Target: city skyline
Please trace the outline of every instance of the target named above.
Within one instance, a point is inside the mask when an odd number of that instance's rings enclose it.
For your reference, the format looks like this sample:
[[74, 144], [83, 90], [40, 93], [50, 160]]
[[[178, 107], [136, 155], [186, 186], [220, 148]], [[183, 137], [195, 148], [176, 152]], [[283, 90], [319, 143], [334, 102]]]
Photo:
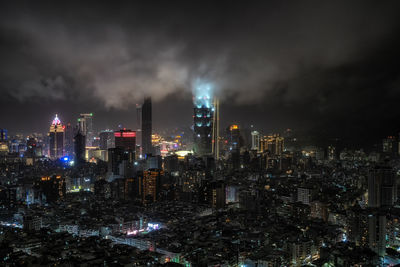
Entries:
[[[11, 4], [2, 3], [0, 25], [2, 59], [0, 113], [12, 112], [14, 117], [1, 116], [0, 124], [11, 132], [44, 131], [55, 112], [63, 116], [65, 121], [72, 122], [78, 113], [94, 112], [98, 129], [115, 128], [120, 124], [135, 129], [135, 104], [140, 104], [144, 96], [152, 96], [154, 109], [153, 124], [156, 131], [165, 127], [191, 126], [190, 108], [194, 81], [199, 78], [205, 78], [214, 84], [220, 101], [221, 126], [236, 123], [254, 125], [262, 131], [273, 132], [289, 128], [323, 138], [344, 138], [348, 143], [362, 146], [398, 132], [400, 128], [396, 125], [400, 112], [397, 108], [398, 88], [398, 50], [399, 38], [392, 34], [400, 25], [397, 15], [398, 3], [389, 1], [384, 3], [364, 2], [361, 6], [356, 3], [324, 3], [311, 1], [307, 8], [299, 4], [261, 3], [251, 5], [242, 10], [239, 3], [221, 4], [170, 5], [132, 4], [124, 5], [107, 3], [90, 8], [90, 4], [63, 4], [19, 2]], [[47, 36], [51, 36], [52, 45], [46, 50]], [[335, 19], [340, 17], [340, 23], [335, 23]]]
[[394, 1], [203, 1], [78, 1], [23, 0], [0, 2], [0, 252], [1, 266], [70, 266], [239, 267], [299, 267], [400, 266], [400, 63], [400, 1]]

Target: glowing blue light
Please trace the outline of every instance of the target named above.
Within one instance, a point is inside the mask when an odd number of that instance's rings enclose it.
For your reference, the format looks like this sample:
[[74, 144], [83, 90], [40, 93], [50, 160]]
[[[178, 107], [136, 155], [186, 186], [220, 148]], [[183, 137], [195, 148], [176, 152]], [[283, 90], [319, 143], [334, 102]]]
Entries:
[[194, 80], [193, 84], [192, 85], [193, 87], [194, 103], [197, 107], [198, 108], [207, 107], [205, 108], [210, 108], [212, 103], [211, 102], [212, 97], [213, 93], [213, 88], [214, 86], [209, 82], [203, 79], [197, 78], [199, 79]]
[[202, 123], [196, 123], [197, 126], [200, 127], [202, 126]]
[[195, 116], [199, 118], [203, 116], [201, 114], [197, 114], [197, 115]]
[[66, 156], [61, 159], [65, 162], [69, 161], [69, 157], [67, 156]]

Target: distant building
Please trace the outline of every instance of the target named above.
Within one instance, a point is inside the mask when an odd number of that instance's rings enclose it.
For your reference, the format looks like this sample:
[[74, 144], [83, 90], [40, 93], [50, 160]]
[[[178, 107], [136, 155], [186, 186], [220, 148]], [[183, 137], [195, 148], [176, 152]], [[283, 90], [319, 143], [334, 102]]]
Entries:
[[260, 144], [261, 142], [261, 152], [267, 153], [265, 152], [267, 152], [272, 156], [281, 156], [284, 150], [284, 138], [278, 134], [272, 134], [274, 135], [265, 136], [261, 139]]
[[165, 173], [161, 170], [156, 169], [152, 169], [143, 172], [142, 191], [142, 197], [143, 203], [148, 204], [154, 202], [158, 200], [161, 187], [161, 178], [164, 174]]
[[56, 116], [52, 122], [48, 135], [49, 137], [49, 157], [54, 160], [60, 158], [64, 156], [64, 130], [65, 128], [61, 123], [57, 115]]
[[141, 109], [142, 120], [141, 121], [142, 125], [141, 130], [142, 138], [142, 152], [144, 155], [151, 154], [153, 153], [152, 142], [152, 104], [151, 99], [152, 98], [148, 97], [144, 99], [144, 102]]
[[114, 132], [115, 142], [115, 147], [118, 148], [122, 148], [125, 150], [130, 150], [135, 151], [136, 145], [136, 132], [128, 129], [122, 129], [118, 131], [116, 131]]
[[74, 155], [74, 127], [70, 124], [72, 123], [67, 123], [65, 126], [65, 155], [67, 155], [71, 157]]
[[193, 114], [194, 122], [194, 139], [195, 143], [194, 152], [199, 156], [208, 155], [212, 153], [212, 146], [213, 116], [213, 108], [211, 102], [210, 95], [205, 92], [204, 91], [203, 95], [195, 96], [194, 103], [194, 116]]
[[42, 227], [42, 218], [37, 216], [25, 215], [27, 216], [23, 216], [23, 229], [26, 231], [39, 231]]
[[82, 165], [85, 161], [85, 157], [86, 145], [85, 146], [86, 139], [84, 135], [78, 130], [78, 133], [75, 135], [74, 140], [74, 148], [75, 162], [77, 166], [78, 166]]
[[253, 131], [251, 132], [252, 142], [251, 149], [256, 151], [259, 152], [260, 150], [260, 142], [261, 136], [259, 132], [257, 131]]
[[397, 200], [397, 189], [396, 176], [395, 172], [391, 167], [385, 166], [376, 166], [370, 170], [368, 180], [368, 206], [378, 208], [384, 206], [389, 207], [393, 205]]
[[127, 178], [133, 176], [133, 163], [135, 158], [134, 151], [130, 150], [126, 150], [122, 147], [118, 146], [119, 147], [108, 149], [108, 174], [109, 180], [114, 180], [112, 179], [123, 177]]
[[7, 133], [9, 132], [5, 129], [0, 129], [0, 141], [7, 141], [8, 137]]
[[80, 114], [79, 118], [78, 119], [78, 129], [81, 133], [83, 135], [86, 137], [86, 146], [92, 146], [93, 138], [94, 138], [93, 123], [93, 113], [88, 113], [84, 114]]
[[300, 187], [298, 188], [297, 189], [297, 201], [307, 205], [310, 205], [311, 199], [311, 193], [309, 188], [304, 188]]
[[41, 194], [40, 194], [42, 202], [53, 203], [59, 200], [64, 198], [66, 193], [66, 187], [65, 178], [60, 175], [54, 175], [52, 176], [45, 176], [41, 177], [39, 181], [37, 182], [35, 186], [39, 189]]
[[159, 155], [155, 156], [148, 156], [146, 159], [146, 169], [161, 169], [162, 167], [162, 157]]
[[389, 156], [396, 157], [399, 155], [399, 140], [394, 136], [388, 136], [388, 137], [382, 140], [382, 151], [385, 155]]
[[100, 140], [99, 145], [100, 149], [105, 150], [115, 147], [115, 142], [114, 131], [110, 130], [104, 130], [99, 133]]

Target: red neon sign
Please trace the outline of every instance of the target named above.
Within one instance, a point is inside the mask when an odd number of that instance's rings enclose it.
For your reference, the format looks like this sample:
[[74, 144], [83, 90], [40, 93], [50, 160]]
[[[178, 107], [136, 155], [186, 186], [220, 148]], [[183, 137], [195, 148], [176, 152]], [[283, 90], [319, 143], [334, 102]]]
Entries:
[[136, 132], [123, 132], [122, 135], [122, 137], [136, 137]]

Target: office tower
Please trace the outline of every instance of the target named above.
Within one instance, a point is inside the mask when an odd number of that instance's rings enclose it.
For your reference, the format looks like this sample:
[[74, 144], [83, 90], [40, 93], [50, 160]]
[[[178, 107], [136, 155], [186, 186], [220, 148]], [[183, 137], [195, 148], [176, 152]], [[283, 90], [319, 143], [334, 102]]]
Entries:
[[133, 176], [133, 163], [135, 159], [135, 155], [134, 151], [130, 150], [125, 150], [121, 147], [112, 148], [108, 149], [108, 180], [111, 181], [117, 178], [128, 178]]
[[389, 156], [396, 157], [399, 155], [399, 140], [394, 136], [388, 136], [388, 137], [382, 140], [382, 151], [385, 155]]
[[374, 212], [374, 213], [368, 215], [368, 242], [370, 249], [377, 253], [380, 257], [381, 257], [385, 256], [386, 252], [386, 216], [384, 213]]
[[110, 130], [104, 130], [99, 133], [100, 140], [99, 145], [100, 149], [105, 150], [115, 147], [115, 142], [114, 131]]
[[210, 189], [211, 187], [211, 206], [216, 209], [221, 209], [225, 207], [226, 203], [226, 190], [225, 185], [222, 181], [212, 182]]
[[71, 157], [74, 155], [74, 127], [70, 124], [72, 123], [67, 123], [65, 126], [65, 155], [67, 155]]
[[387, 166], [376, 166], [370, 170], [368, 180], [368, 206], [378, 208], [384, 206], [388, 207], [393, 205], [397, 200], [397, 191], [396, 176], [394, 171], [391, 167]]
[[197, 155], [201, 156], [208, 155], [212, 153], [212, 136], [211, 136], [213, 128], [212, 123], [213, 113], [212, 108], [210, 102], [209, 96], [205, 95], [204, 97], [200, 96], [195, 100], [194, 117], [194, 136], [195, 144], [194, 151]]
[[241, 138], [239, 125], [234, 124], [228, 127], [228, 134], [227, 138], [229, 147], [229, 150], [232, 151], [239, 150], [241, 146]]
[[56, 116], [52, 122], [48, 135], [49, 139], [49, 157], [54, 160], [60, 158], [64, 156], [64, 128], [65, 128], [61, 123], [57, 115]]
[[34, 157], [41, 156], [41, 153], [40, 148], [42, 147], [38, 147], [36, 138], [30, 137], [27, 141], [27, 148], [25, 154], [26, 157]]
[[304, 188], [298, 187], [297, 190], [297, 202], [300, 202], [307, 205], [310, 205], [311, 197], [311, 193], [309, 188]]
[[93, 113], [89, 113], [85, 114], [80, 114], [80, 115], [78, 119], [78, 129], [81, 133], [83, 135], [86, 137], [86, 146], [92, 146], [93, 138], [94, 138], [93, 123]]
[[146, 169], [162, 169], [162, 157], [159, 155], [151, 155], [153, 156], [148, 156], [146, 159]]
[[142, 136], [142, 151], [143, 155], [152, 154], [152, 104], [151, 99], [150, 97], [146, 97], [143, 104], [141, 109], [142, 115], [142, 122], [141, 120], [142, 126], [141, 130]]
[[23, 217], [23, 229], [26, 231], [39, 231], [42, 227], [42, 218], [38, 216], [26, 215], [24, 216]]
[[43, 201], [48, 203], [52, 203], [55, 202], [60, 199], [64, 198], [66, 193], [66, 187], [65, 178], [59, 175], [54, 175], [52, 176], [44, 176], [37, 182], [36, 182], [35, 186], [40, 189], [42, 202]]
[[239, 126], [235, 124], [230, 126], [227, 129], [227, 136], [228, 148], [230, 156], [230, 168], [235, 170], [239, 169], [241, 165], [240, 162], [240, 148], [242, 143]]
[[128, 150], [135, 151], [136, 145], [136, 132], [128, 129], [122, 129], [118, 131], [116, 131], [114, 132], [115, 142], [115, 147], [119, 147], [125, 149], [123, 150]]
[[148, 204], [154, 202], [158, 200], [161, 187], [161, 178], [164, 174], [165, 173], [161, 170], [157, 169], [152, 169], [143, 172], [142, 193], [142, 200], [144, 204]]
[[329, 161], [335, 160], [336, 158], [336, 148], [334, 146], [330, 145], [329, 147], [328, 145], [327, 152], [327, 157]]
[[86, 139], [84, 135], [78, 130], [78, 131], [74, 138], [74, 146], [75, 162], [77, 166], [81, 166], [85, 161], [85, 152], [86, 144], [85, 146]]
[[260, 146], [261, 152], [265, 153], [267, 152], [272, 156], [281, 156], [284, 150], [284, 138], [278, 134], [272, 134], [274, 135], [265, 136], [261, 139], [260, 143], [261, 145]]
[[8, 131], [5, 129], [0, 129], [0, 141], [7, 141], [8, 138], [7, 133]]
[[258, 152], [260, 151], [260, 138], [261, 136], [259, 132], [257, 131], [252, 131], [251, 134], [252, 141], [251, 150], [254, 150]]
[[213, 116], [213, 120], [212, 143], [212, 152], [215, 159], [216, 160], [220, 159], [219, 158], [220, 153], [219, 138], [220, 125], [219, 116], [219, 100], [218, 98], [214, 98]]

